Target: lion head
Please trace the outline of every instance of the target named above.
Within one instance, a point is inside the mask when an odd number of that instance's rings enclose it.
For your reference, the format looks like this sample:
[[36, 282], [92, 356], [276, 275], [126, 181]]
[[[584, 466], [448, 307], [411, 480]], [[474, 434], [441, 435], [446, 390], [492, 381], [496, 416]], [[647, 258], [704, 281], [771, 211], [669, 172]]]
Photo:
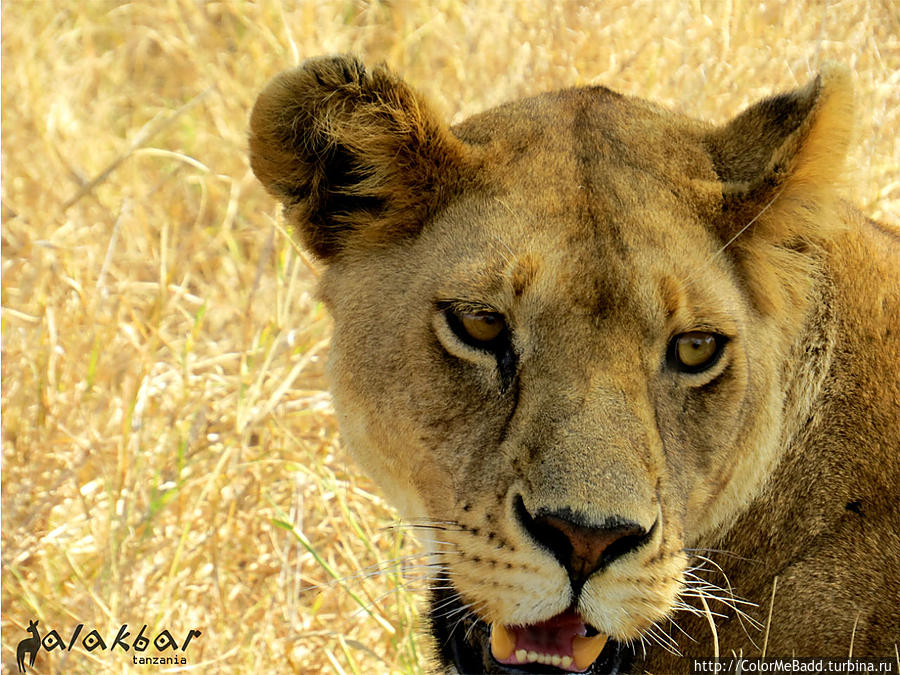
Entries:
[[[318, 58], [275, 78], [258, 98], [251, 120], [251, 161], [257, 177], [280, 201], [305, 246], [324, 264], [320, 291], [335, 320], [329, 373], [342, 434], [353, 455], [413, 525], [419, 527], [434, 561], [431, 625], [442, 663], [461, 672], [506, 672], [513, 669], [607, 672], [626, 667], [634, 648], [668, 641], [662, 628], [678, 612], [694, 614], [703, 585], [694, 574], [695, 552], [735, 533], [807, 429], [836, 355], [826, 260], [830, 244], [846, 226], [832, 189], [851, 138], [852, 100], [847, 71], [831, 66], [802, 89], [762, 101], [721, 127], [702, 123], [600, 87], [571, 88], [503, 105], [450, 128], [411, 87], [382, 66], [369, 70], [352, 57]], [[767, 572], [747, 576], [747, 593], [762, 592]]]

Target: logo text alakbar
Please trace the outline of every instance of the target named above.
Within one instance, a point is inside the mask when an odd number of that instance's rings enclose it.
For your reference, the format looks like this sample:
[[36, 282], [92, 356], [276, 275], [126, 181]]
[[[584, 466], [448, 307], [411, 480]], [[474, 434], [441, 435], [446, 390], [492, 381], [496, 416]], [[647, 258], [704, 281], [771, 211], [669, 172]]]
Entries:
[[28, 630], [33, 636], [20, 642], [17, 652], [17, 664], [20, 672], [25, 673], [25, 655], [31, 655], [29, 665], [33, 666], [38, 651], [41, 647], [48, 652], [56, 650], [69, 651], [78, 644], [89, 652], [103, 650], [128, 652], [133, 648], [135, 652], [132, 657], [134, 664], [154, 663], [161, 664], [183, 665], [187, 663], [184, 653], [193, 639], [202, 635], [202, 631], [195, 629], [189, 630], [181, 641], [176, 640], [167, 628], [159, 631], [153, 639], [152, 644], [161, 655], [157, 656], [144, 655], [152, 642], [147, 636], [148, 625], [144, 624], [134, 639], [129, 641], [132, 633], [128, 631], [128, 624], [122, 624], [109, 646], [100, 633], [94, 628], [80, 639], [85, 624], [78, 624], [66, 641], [54, 628], [41, 638], [37, 628], [38, 621], [30, 621]]

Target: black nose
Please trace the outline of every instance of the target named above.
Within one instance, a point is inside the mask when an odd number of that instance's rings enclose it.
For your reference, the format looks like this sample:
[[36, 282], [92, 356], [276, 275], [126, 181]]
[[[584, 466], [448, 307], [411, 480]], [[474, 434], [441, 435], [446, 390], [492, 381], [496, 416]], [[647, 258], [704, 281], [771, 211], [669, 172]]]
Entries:
[[595, 572], [605, 567], [618, 558], [638, 548], [649, 540], [655, 528], [655, 524], [649, 531], [635, 522], [616, 516], [609, 517], [600, 523], [593, 523], [583, 515], [568, 509], [555, 510], [538, 509], [533, 517], [526, 509], [522, 497], [516, 499], [516, 510], [520, 521], [535, 541], [553, 554], [568, 573], [575, 595], [579, 593], [586, 580]]

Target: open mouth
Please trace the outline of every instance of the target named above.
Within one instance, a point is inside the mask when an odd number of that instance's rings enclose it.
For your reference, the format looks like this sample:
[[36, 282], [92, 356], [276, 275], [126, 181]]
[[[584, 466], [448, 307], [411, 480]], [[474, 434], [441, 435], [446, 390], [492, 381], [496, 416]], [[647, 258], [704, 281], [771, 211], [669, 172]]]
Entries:
[[630, 667], [632, 654], [627, 647], [596, 632], [571, 609], [540, 623], [527, 626], [504, 626], [500, 624], [489, 625], [467, 610], [454, 591], [445, 589], [433, 592], [430, 612], [431, 630], [442, 658], [448, 664], [453, 664], [460, 673], [588, 673], [592, 675], [623, 673]]

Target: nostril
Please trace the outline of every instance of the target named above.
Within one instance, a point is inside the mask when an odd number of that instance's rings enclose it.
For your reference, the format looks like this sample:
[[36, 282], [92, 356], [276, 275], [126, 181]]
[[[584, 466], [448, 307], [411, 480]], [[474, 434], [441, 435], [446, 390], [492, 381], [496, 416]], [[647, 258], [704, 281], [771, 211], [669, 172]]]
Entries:
[[617, 516], [609, 517], [600, 523], [593, 523], [582, 514], [566, 509], [551, 511], [540, 508], [533, 517], [524, 506], [521, 496], [516, 499], [516, 510], [520, 521], [535, 541], [553, 554], [568, 573], [575, 593], [579, 593], [586, 580], [594, 573], [620, 557], [638, 548], [650, 538], [655, 526], [648, 531], [637, 523]]

